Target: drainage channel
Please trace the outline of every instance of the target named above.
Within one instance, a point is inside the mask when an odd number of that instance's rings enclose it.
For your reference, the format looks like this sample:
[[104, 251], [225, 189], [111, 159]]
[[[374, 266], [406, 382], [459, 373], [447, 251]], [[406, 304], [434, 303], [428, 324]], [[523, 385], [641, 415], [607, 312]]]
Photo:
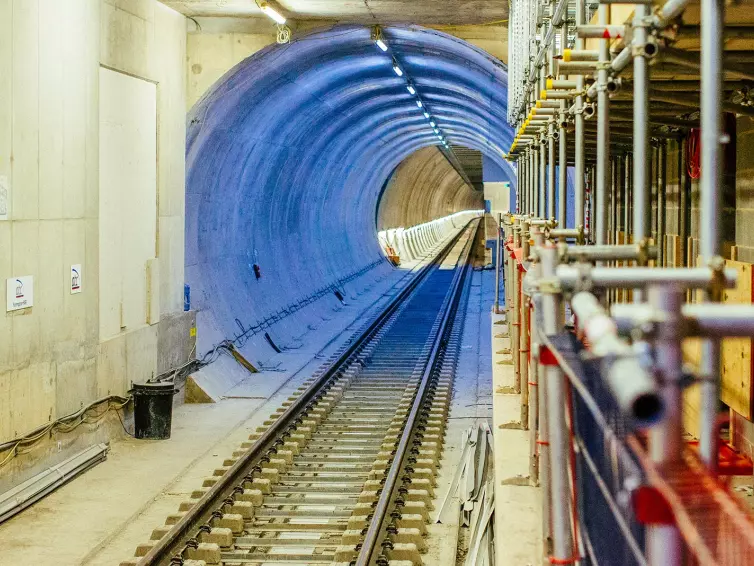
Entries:
[[203, 566], [209, 564], [257, 566], [316, 564], [386, 564], [395, 561], [419, 565], [434, 493], [435, 475], [439, 463], [452, 384], [446, 350], [458, 340], [452, 333], [454, 315], [465, 283], [471, 249], [480, 222], [474, 219], [375, 320], [371, 321], [319, 371], [224, 463], [166, 523], [153, 531], [152, 540], [137, 547], [136, 558], [121, 564]]

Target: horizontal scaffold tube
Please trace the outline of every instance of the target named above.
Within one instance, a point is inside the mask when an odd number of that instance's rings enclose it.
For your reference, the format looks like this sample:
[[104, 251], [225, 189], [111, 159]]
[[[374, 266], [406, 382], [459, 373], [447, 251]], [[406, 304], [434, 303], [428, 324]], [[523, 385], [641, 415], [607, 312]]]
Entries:
[[589, 265], [577, 266], [562, 265], [557, 267], [556, 276], [563, 288], [578, 291], [596, 288], [643, 288], [649, 285], [674, 284], [681, 285], [689, 289], [703, 289], [711, 287], [721, 275], [721, 282], [726, 289], [735, 287], [737, 276], [737, 270], [729, 268], [719, 274], [713, 269], [704, 267], [688, 268], [630, 267], [593, 267]]
[[[699, 304], [686, 304], [682, 306], [681, 312], [685, 322], [685, 331], [684, 336], [707, 337], [711, 336], [742, 337], [749, 337], [754, 336], [754, 305], [738, 305], [707, 303]], [[647, 304], [616, 304], [611, 307], [611, 314], [614, 319], [619, 332], [623, 334], [629, 334], [636, 328], [648, 323], [652, 323], [655, 318], [655, 309]]]
[[619, 338], [616, 326], [594, 296], [589, 293], [582, 292], [575, 295], [571, 301], [571, 307], [578, 320], [579, 329], [584, 332], [589, 343], [589, 349], [596, 356], [602, 359], [602, 373], [605, 381], [622, 411], [634, 419], [639, 426], [648, 427], [660, 421], [664, 411], [664, 405], [657, 385], [650, 372], [645, 369], [631, 346]]
[[638, 244], [626, 244], [624, 245], [590, 245], [562, 246], [560, 256], [562, 262], [575, 261], [581, 260], [586, 261], [604, 261], [615, 260], [615, 261], [656, 259], [658, 254], [658, 248], [655, 246], [642, 246]]

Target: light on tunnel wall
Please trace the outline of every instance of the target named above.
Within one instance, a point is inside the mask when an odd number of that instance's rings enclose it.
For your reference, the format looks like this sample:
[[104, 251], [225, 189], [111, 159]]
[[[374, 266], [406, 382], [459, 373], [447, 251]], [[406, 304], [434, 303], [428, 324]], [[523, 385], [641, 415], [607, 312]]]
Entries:
[[423, 106], [423, 104], [421, 100], [417, 100], [416, 103], [419, 108], [422, 108]]
[[281, 25], [285, 24], [287, 20], [284, 16], [279, 13], [274, 9], [266, 2], [262, 2], [259, 6], [262, 12], [273, 20], [277, 23]]
[[384, 52], [388, 52], [388, 47], [384, 40], [381, 27], [379, 26], [374, 26], [372, 29], [372, 38], [375, 42], [378, 47]]
[[430, 121], [430, 123], [431, 127], [435, 128], [436, 127], [436, 123], [434, 121]]
[[416, 93], [416, 91], [414, 87], [410, 84], [406, 86], [408, 91], [411, 95], [415, 95]]
[[425, 118], [429, 119], [430, 118], [430, 114], [428, 112], [424, 112], [424, 114]]
[[397, 63], [394, 63], [393, 65], [393, 69], [397, 76], [401, 77], [403, 76], [403, 72], [401, 68], [399, 67]]

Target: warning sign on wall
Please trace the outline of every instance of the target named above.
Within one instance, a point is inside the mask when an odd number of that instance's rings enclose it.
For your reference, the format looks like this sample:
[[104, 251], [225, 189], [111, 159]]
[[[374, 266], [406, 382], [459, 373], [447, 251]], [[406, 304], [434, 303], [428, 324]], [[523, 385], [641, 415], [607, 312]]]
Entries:
[[81, 264], [71, 265], [70, 282], [70, 290], [71, 294], [76, 294], [81, 292], [83, 284], [83, 275], [82, 271]]
[[11, 278], [6, 280], [6, 291], [7, 303], [6, 308], [7, 312], [33, 307], [33, 276], [22, 276]]

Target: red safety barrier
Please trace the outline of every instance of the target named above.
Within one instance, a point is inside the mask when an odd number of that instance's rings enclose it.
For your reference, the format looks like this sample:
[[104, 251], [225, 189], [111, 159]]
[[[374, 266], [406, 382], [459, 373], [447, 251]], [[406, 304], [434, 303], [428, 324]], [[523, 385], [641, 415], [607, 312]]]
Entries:
[[[689, 559], [686, 564], [705, 566], [749, 566], [754, 564], [754, 520], [738, 499], [716, 478], [709, 474], [693, 449], [687, 446], [680, 461], [660, 467], [649, 458], [641, 442], [631, 435], [627, 440], [645, 472], [650, 485], [666, 504], [683, 539]], [[655, 494], [649, 498], [656, 504]]]

